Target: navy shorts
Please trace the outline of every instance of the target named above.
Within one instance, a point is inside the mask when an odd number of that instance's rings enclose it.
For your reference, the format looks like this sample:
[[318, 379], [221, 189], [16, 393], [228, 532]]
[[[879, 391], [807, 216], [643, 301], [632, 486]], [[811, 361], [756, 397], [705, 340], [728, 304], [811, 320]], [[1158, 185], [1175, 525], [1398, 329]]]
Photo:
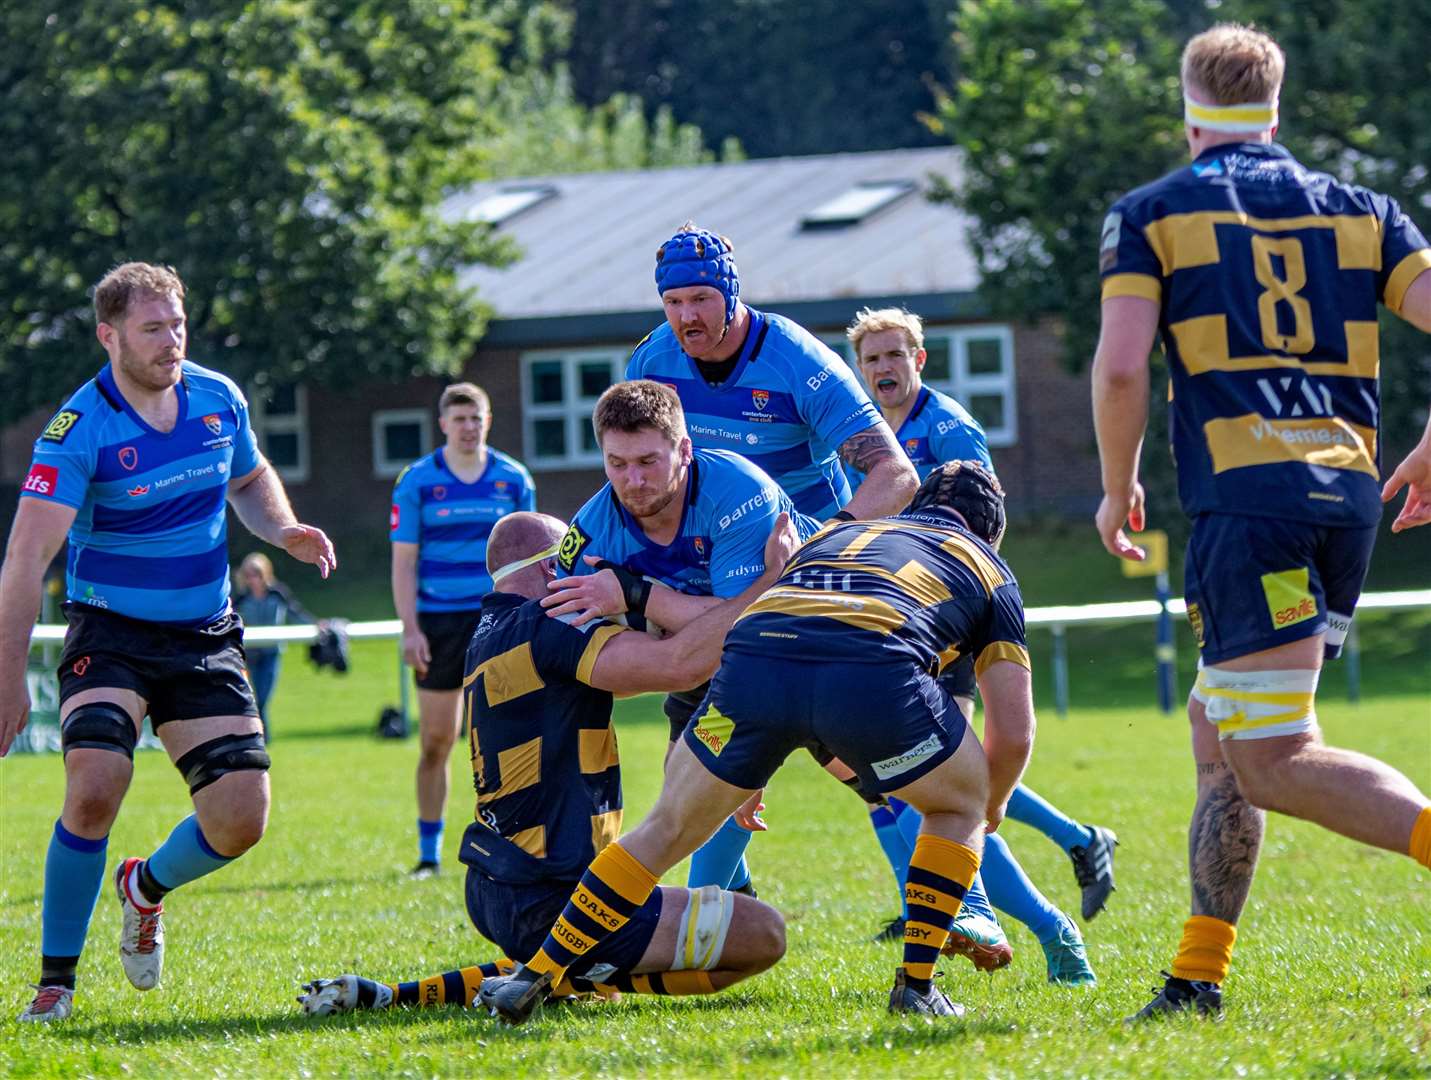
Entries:
[[[504, 956], [523, 963], [532, 958], [541, 947], [570, 898], [577, 882], [542, 882], [523, 884], [499, 882], [474, 867], [468, 867], [464, 894], [469, 917], [478, 931], [502, 950]], [[637, 966], [649, 945], [661, 916], [662, 892], [658, 887], [622, 928], [606, 937], [568, 969], [571, 976], [584, 977], [599, 965], [609, 965], [611, 970], [590, 977], [600, 982], [613, 973], [629, 973]]]
[[1185, 563], [1185, 589], [1189, 620], [1206, 666], [1325, 633], [1327, 658], [1339, 655], [1364, 583], [1375, 537], [1376, 528], [1336, 528], [1274, 518], [1223, 514], [1201, 514], [1194, 520]]
[[418, 612], [418, 627], [428, 640], [430, 660], [426, 676], [415, 676], [416, 685], [423, 689], [438, 691], [461, 690], [463, 682], [467, 649], [481, 616], [480, 610], [456, 612]]
[[669, 730], [669, 741], [673, 743], [679, 740], [690, 719], [696, 712], [708, 692], [710, 681], [690, 690], [670, 693], [663, 702], [663, 711], [668, 720]]
[[153, 729], [167, 722], [226, 716], [259, 716], [259, 709], [246, 673], [242, 619], [231, 611], [204, 627], [186, 627], [150, 622], [82, 604], [66, 603], [63, 608], [68, 624], [58, 669], [61, 704], [82, 691], [97, 688], [129, 689], [145, 700]]
[[967, 720], [941, 684], [907, 659], [885, 663], [830, 663], [813, 670], [809, 662], [726, 652], [706, 698], [682, 735], [687, 744], [711, 773], [740, 789], [762, 788], [791, 752], [802, 747], [817, 755], [825, 748], [855, 772], [863, 791], [885, 794], [918, 780], [955, 753], [967, 729]]

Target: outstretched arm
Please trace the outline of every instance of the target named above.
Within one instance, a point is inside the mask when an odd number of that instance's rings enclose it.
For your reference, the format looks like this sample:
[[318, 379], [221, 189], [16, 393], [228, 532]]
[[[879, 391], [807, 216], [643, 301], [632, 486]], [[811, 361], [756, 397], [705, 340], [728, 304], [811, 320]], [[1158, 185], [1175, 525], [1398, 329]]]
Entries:
[[332, 543], [322, 530], [298, 522], [290, 505], [280, 478], [266, 460], [260, 459], [259, 466], [243, 477], [234, 479], [229, 485], [228, 498], [245, 527], [262, 539], [285, 550], [295, 559], [316, 565], [325, 579], [337, 564]]
[[1137, 479], [1139, 459], [1147, 422], [1150, 379], [1147, 360], [1156, 336], [1159, 306], [1143, 297], [1117, 296], [1102, 301], [1102, 328], [1092, 371], [1093, 412], [1102, 472], [1104, 495], [1096, 516], [1096, 525], [1104, 546], [1112, 555], [1139, 562], [1146, 554], [1130, 542], [1123, 530], [1125, 522], [1138, 532], [1144, 528], [1144, 492]]
[[840, 460], [864, 475], [864, 479], [844, 510], [858, 519], [871, 519], [893, 515], [903, 511], [912, 500], [919, 486], [918, 476], [908, 458], [900, 449], [888, 424], [882, 420], [875, 425], [846, 439], [839, 449]]

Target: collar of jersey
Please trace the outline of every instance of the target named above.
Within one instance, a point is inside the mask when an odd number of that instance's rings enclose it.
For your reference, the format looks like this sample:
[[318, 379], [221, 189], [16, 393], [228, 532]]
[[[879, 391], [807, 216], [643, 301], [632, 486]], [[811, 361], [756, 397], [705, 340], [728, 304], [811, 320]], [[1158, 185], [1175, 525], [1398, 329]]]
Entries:
[[177, 434], [187, 418], [187, 411], [189, 398], [188, 387], [188, 372], [181, 369], [182, 377], [175, 387], [175, 391], [178, 395], [178, 405], [177, 418], [174, 426], [169, 432], [163, 432], [152, 427], [132, 406], [125, 398], [115, 382], [110, 365], [106, 364], [100, 371], [96, 380], [106, 392], [106, 397], [110, 397], [131, 420], [146, 434], [159, 439], [169, 439]]
[[619, 500], [613, 487], [611, 491], [611, 497], [625, 529], [634, 539], [644, 547], [651, 550], [668, 550], [679, 542], [683, 535], [686, 522], [699, 491], [699, 477], [698, 460], [695, 455], [700, 451], [694, 451], [688, 470], [688, 477], [680, 521], [675, 535], [670, 543], [663, 545], [655, 543], [642, 529], [639, 524]]
[[929, 388], [921, 383], [921, 388], [914, 407], [904, 419], [896, 436], [897, 441], [903, 438], [905, 430], [921, 413], [930, 399], [931, 393]]
[[434, 451], [433, 460], [437, 468], [448, 473], [458, 486], [473, 486], [485, 479], [492, 468], [495, 460], [492, 449], [489, 445], [486, 449], [486, 463], [481, 473], [469, 484], [456, 474], [447, 463], [445, 457], [445, 447], [439, 447]]
[[[747, 310], [750, 316], [750, 324], [736, 364], [727, 378], [717, 386], [706, 385], [711, 392], [722, 393], [735, 389], [744, 370], [754, 359], [763, 341], [768, 322], [765, 315], [747, 306]], [[682, 354], [686, 360], [690, 371], [696, 379], [704, 381], [698, 362], [682, 349]]]
[[1290, 159], [1292, 155], [1286, 148], [1276, 142], [1268, 144], [1248, 141], [1250, 142], [1224, 143], [1210, 147], [1199, 154], [1194, 163], [1221, 157], [1234, 152], [1246, 153], [1275, 158]]

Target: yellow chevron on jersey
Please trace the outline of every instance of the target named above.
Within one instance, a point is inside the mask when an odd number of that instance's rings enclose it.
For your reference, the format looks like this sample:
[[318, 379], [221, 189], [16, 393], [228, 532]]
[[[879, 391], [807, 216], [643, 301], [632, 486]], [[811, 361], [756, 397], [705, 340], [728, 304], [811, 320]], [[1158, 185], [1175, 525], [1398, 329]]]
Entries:
[[1145, 228], [1147, 239], [1162, 266], [1164, 277], [1176, 270], [1218, 264], [1223, 257], [1216, 231], [1218, 225], [1239, 225], [1264, 233], [1288, 232], [1312, 229], [1330, 229], [1334, 234], [1338, 270], [1381, 270], [1380, 222], [1367, 214], [1320, 214], [1273, 218], [1254, 217], [1242, 211], [1218, 210], [1170, 214], [1149, 223]]
[[776, 613], [796, 618], [811, 617], [830, 618], [849, 625], [887, 635], [900, 628], [907, 617], [891, 605], [873, 597], [838, 591], [821, 591], [799, 588], [782, 589], [777, 587], [768, 590], [741, 615], [741, 620], [766, 612]]

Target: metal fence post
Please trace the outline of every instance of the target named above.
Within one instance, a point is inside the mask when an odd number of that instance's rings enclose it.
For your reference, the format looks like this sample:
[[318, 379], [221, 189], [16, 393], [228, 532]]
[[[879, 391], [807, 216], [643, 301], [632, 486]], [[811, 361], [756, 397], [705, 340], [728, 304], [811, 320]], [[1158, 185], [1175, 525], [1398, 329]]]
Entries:
[[1069, 677], [1065, 625], [1055, 623], [1052, 627], [1054, 650], [1054, 680], [1055, 706], [1058, 717], [1066, 719], [1069, 706]]
[[1157, 620], [1155, 657], [1156, 661], [1159, 707], [1164, 714], [1171, 714], [1177, 697], [1176, 676], [1176, 651], [1172, 619], [1169, 611], [1170, 589], [1168, 573], [1164, 570], [1156, 575], [1156, 597], [1159, 608]]
[[1354, 620], [1349, 628], [1345, 644], [1345, 655], [1348, 701], [1353, 704], [1360, 703], [1361, 661], [1359, 642], [1356, 624]]

